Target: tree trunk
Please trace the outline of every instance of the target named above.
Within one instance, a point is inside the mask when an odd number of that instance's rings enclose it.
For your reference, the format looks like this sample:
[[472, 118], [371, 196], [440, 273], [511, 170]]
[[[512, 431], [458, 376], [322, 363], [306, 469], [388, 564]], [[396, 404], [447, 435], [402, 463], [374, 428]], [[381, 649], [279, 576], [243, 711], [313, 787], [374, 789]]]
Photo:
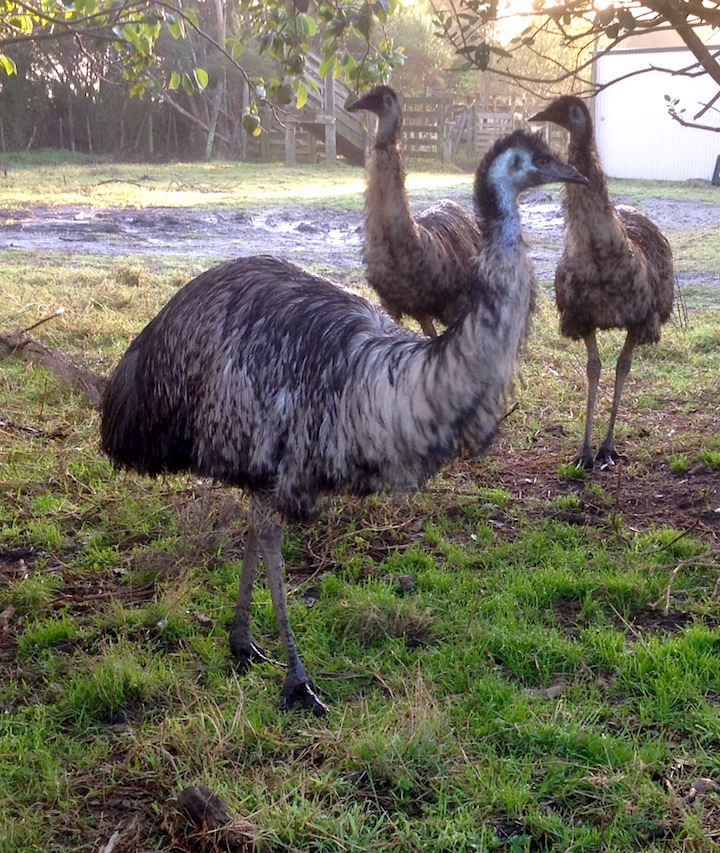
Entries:
[[207, 140], [205, 152], [205, 161], [210, 160], [212, 155], [217, 126], [223, 95], [223, 83], [220, 82], [213, 101], [209, 125], [207, 135]]

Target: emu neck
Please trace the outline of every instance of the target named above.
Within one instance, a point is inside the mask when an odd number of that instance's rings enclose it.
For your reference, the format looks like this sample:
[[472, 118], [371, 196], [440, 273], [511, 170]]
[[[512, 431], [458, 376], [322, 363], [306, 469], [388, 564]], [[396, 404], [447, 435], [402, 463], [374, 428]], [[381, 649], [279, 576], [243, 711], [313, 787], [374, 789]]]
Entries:
[[477, 197], [477, 212], [482, 222], [482, 229], [490, 236], [485, 245], [487, 251], [500, 250], [511, 251], [523, 243], [521, 223], [517, 202], [517, 192], [514, 187], [503, 184], [496, 185], [486, 181], [479, 189]]
[[566, 216], [567, 244], [570, 255], [587, 257], [597, 252], [620, 251], [623, 243], [623, 231], [610, 199], [604, 174], [592, 133], [588, 134], [571, 134], [567, 161], [588, 179], [588, 185], [566, 184], [564, 205]]
[[401, 140], [402, 121], [398, 112], [392, 110], [388, 110], [378, 116], [378, 124], [374, 144], [375, 149], [398, 145]]
[[415, 233], [415, 224], [410, 208], [405, 187], [405, 171], [402, 153], [399, 143], [380, 146], [376, 143], [367, 165], [367, 185], [365, 206], [366, 234], [378, 235], [375, 239], [388, 239], [392, 236], [395, 241], [401, 240], [401, 235], [405, 232], [405, 238]]
[[498, 201], [493, 213], [484, 222], [486, 236], [477, 263], [477, 283], [474, 289], [472, 307], [462, 320], [456, 321], [444, 335], [425, 343], [426, 355], [417, 378], [418, 394], [430, 415], [428, 426], [432, 427], [441, 412], [451, 428], [453, 423], [462, 424], [462, 440], [474, 454], [482, 452], [493, 437], [515, 369], [518, 352], [526, 336], [529, 318], [535, 300], [535, 281], [527, 256], [515, 202], [504, 207], [509, 195]]

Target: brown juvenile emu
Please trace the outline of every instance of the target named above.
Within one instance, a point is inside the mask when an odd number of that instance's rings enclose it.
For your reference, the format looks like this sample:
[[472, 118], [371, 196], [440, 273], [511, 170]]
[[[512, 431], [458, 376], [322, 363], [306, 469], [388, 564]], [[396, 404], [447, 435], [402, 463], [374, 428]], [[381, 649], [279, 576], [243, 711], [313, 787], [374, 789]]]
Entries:
[[[621, 456], [615, 449], [614, 430], [624, 383], [630, 371], [634, 349], [637, 345], [657, 342], [660, 338], [660, 326], [668, 320], [673, 307], [674, 275], [672, 254], [668, 241], [649, 219], [632, 208], [612, 205], [595, 143], [591, 116], [584, 102], [573, 96], [562, 96], [529, 120], [554, 122], [570, 132], [568, 161], [588, 178], [589, 186], [580, 191], [568, 184], [565, 191], [566, 246], [555, 275], [556, 304], [560, 313], [560, 330], [565, 337], [584, 340], [587, 350], [588, 393], [585, 430], [582, 447], [574, 463], [591, 470], [596, 459], [604, 466], [614, 464]], [[627, 328], [626, 339], [617, 362], [613, 401], [607, 434], [596, 455], [592, 448], [593, 416], [601, 368], [596, 329]]]
[[526, 254], [516, 201], [519, 191], [555, 180], [585, 182], [577, 171], [555, 159], [538, 137], [519, 131], [499, 142], [487, 155], [477, 176], [476, 198], [487, 232], [481, 267], [494, 275], [476, 283], [469, 311], [440, 337], [429, 339], [395, 324], [376, 304], [279, 259], [263, 256], [236, 259], [205, 272], [181, 289], [135, 339], [110, 377], [102, 404], [102, 447], [116, 463], [149, 474], [190, 471], [248, 491], [250, 503], [244, 560], [230, 642], [233, 654], [246, 664], [268, 658], [253, 641], [250, 628], [252, 589], [259, 557], [263, 560], [288, 668], [283, 690], [283, 708], [298, 700], [319, 715], [327, 711], [299, 657], [290, 625], [282, 575], [283, 520], [312, 518], [322, 494], [415, 490], [465, 446], [480, 454], [490, 443], [499, 423], [533, 301], [534, 278]]
[[470, 309], [471, 291], [475, 276], [474, 261], [480, 251], [482, 235], [476, 218], [451, 200], [441, 201], [414, 217], [410, 209], [405, 187], [405, 170], [402, 149], [402, 110], [395, 91], [381, 84], [348, 107], [350, 111], [366, 110], [378, 116], [378, 127], [366, 168], [367, 185], [364, 218], [364, 242], [363, 255], [368, 283], [377, 293], [383, 306], [398, 323], [404, 315], [416, 319], [427, 336], [435, 336], [434, 317], [446, 326]]

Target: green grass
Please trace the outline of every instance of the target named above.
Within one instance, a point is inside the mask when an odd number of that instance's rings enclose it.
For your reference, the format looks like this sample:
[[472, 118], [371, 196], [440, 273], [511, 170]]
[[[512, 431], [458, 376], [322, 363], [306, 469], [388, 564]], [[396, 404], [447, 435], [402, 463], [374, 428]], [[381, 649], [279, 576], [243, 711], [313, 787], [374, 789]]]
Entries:
[[717, 204], [720, 193], [720, 189], [706, 182], [694, 180], [680, 181], [658, 181], [642, 180], [610, 179], [608, 183], [611, 197], [618, 202], [636, 204], [648, 199], [665, 199], [681, 201], [698, 201], [710, 204]]
[[[330, 200], [340, 209], [359, 210], [363, 203], [364, 174], [362, 169], [341, 164], [331, 167], [322, 165], [285, 167], [275, 164], [253, 164], [233, 162], [146, 164], [124, 164], [101, 161], [88, 163], [86, 158], [63, 158], [58, 162], [43, 156], [24, 155], [16, 157], [8, 156], [8, 173], [0, 185], [4, 207], [83, 204], [95, 207], [169, 207], [266, 209], [289, 204], [302, 204], [309, 207], [326, 204]], [[410, 172], [407, 183], [408, 190], [441, 191], [461, 185], [471, 190], [473, 175], [460, 173], [456, 168], [431, 168], [420, 162]]]
[[[190, 476], [152, 480], [114, 470], [98, 450], [98, 412], [43, 368], [16, 358], [0, 361], [0, 784], [0, 849], [5, 853], [54, 850], [97, 851], [119, 830], [118, 851], [201, 849], [176, 802], [188, 785], [206, 784], [249, 820], [265, 851], [707, 851], [716, 845], [720, 798], [711, 785], [694, 797], [695, 779], [720, 780], [720, 614], [717, 531], [719, 312], [690, 302], [687, 327], [667, 325], [660, 345], [639, 352], [625, 390], [617, 440], [631, 460], [616, 470], [576, 478], [568, 466], [579, 446], [586, 399], [583, 345], [559, 340], [554, 308], [544, 296], [523, 361], [517, 403], [486, 460], [456, 463], [413, 497], [330, 501], [315, 525], [290, 528], [284, 544], [291, 618], [302, 656], [332, 709], [326, 720], [278, 710], [283, 671], [265, 664], [240, 674], [232, 663], [227, 643], [242, 558], [245, 498]], [[94, 370], [109, 371], [135, 333], [203, 263], [76, 257], [8, 253], [4, 260], [0, 333], [65, 305], [66, 314], [36, 329], [36, 336]], [[253, 619], [256, 638], [278, 657], [281, 653], [269, 592], [261, 580], [255, 591]], [[606, 423], [620, 335], [603, 335], [598, 430]], [[207, 186], [233, 184], [238, 165], [203, 171]], [[98, 180], [80, 170], [70, 175], [77, 185]]]

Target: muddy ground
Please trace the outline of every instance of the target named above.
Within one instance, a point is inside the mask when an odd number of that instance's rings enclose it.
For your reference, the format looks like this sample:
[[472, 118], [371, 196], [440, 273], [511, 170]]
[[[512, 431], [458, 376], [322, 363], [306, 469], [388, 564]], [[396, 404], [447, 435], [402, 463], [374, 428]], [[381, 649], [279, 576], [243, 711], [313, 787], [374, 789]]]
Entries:
[[[207, 259], [207, 267], [226, 258], [262, 253], [277, 255], [304, 265], [321, 264], [340, 279], [361, 272], [362, 213], [317, 206], [278, 206], [264, 213], [225, 209], [201, 210], [170, 208], [101, 210], [71, 206], [0, 211], [0, 249], [59, 250], [80, 254], [106, 255], [110, 258], [156, 256]], [[619, 471], [595, 472], [617, 494], [618, 502], [614, 508], [634, 530], [666, 524], [681, 530], [698, 527], [720, 549], [720, 474], [697, 465], [683, 478], [672, 474], [668, 465], [669, 441], [658, 448], [651, 463], [635, 477], [618, 479]], [[575, 452], [569, 441], [550, 424], [538, 435], [537, 445], [524, 453], [515, 449], [508, 455], [501, 435], [490, 455], [504, 459], [500, 482], [516, 495], [537, 500], [537, 507], [548, 507], [555, 496], [566, 491], [569, 485], [557, 476], [558, 466]], [[521, 212], [536, 272], [541, 280], [552, 281], [563, 240], [563, 220], [557, 192], [538, 190], [523, 195]], [[641, 207], [672, 240], [673, 232], [720, 230], [720, 205], [650, 198]], [[656, 423], [641, 424], [642, 419], [663, 419], [663, 435], [672, 436], [687, 431], [716, 433], [720, 419], [720, 404], [715, 400], [699, 401], [695, 413], [688, 418], [681, 401], [670, 401], [665, 413], [630, 413], [625, 406], [620, 421], [632, 420], [636, 430], [656, 433]], [[720, 289], [720, 269], [689, 271], [678, 264], [677, 277], [680, 287], [695, 285]], [[610, 513], [587, 500], [571, 521], [582, 524], [601, 524]], [[412, 205], [416, 213], [445, 195], [413, 194]], [[468, 190], [462, 187], [449, 196], [468, 205]], [[606, 365], [605, 377], [610, 381], [612, 366]], [[576, 485], [581, 494], [586, 491], [581, 483]]]
[[[322, 264], [326, 267], [348, 272], [361, 269], [361, 214], [329, 207], [278, 206], [264, 213], [224, 209], [196, 210], [182, 208], [122, 209], [95, 209], [88, 207], [28, 207], [21, 210], [0, 209], [0, 250], [12, 248], [43, 251], [63, 250], [80, 254], [106, 254], [113, 257], [155, 255], [206, 258], [209, 265], [223, 259], [268, 252], [302, 264]], [[541, 280], [552, 280], [563, 239], [563, 221], [557, 193], [540, 190], [524, 194], [520, 205], [536, 271]], [[720, 227], [720, 204], [653, 199], [643, 204], [642, 209], [671, 237], [673, 231], [697, 231]], [[691, 273], [678, 268], [678, 282], [682, 285], [720, 286], [720, 270], [710, 270]], [[453, 193], [413, 195], [412, 206], [416, 213], [441, 197], [450, 197], [462, 204], [469, 205], [468, 189], [460, 188]]]

